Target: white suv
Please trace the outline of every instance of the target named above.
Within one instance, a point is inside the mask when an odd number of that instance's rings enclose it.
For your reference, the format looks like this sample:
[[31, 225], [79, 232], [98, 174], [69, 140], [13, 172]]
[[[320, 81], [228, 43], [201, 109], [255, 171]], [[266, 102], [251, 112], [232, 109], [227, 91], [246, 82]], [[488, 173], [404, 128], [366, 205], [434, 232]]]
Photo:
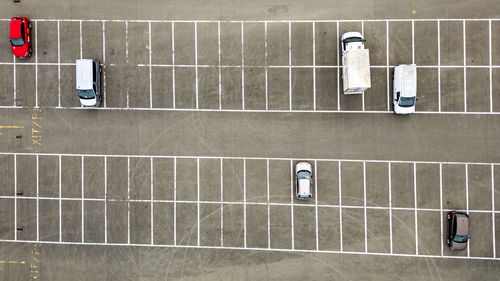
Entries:
[[296, 198], [300, 200], [309, 200], [312, 196], [312, 165], [307, 162], [300, 162], [296, 164], [295, 171], [296, 177], [295, 175], [296, 181]]

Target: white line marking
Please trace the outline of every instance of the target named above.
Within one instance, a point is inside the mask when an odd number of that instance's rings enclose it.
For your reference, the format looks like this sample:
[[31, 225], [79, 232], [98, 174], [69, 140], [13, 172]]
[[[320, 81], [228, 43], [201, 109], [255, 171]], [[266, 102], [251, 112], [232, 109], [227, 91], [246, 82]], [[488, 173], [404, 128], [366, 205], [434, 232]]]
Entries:
[[416, 172], [416, 163], [413, 163], [413, 175], [414, 195], [414, 209], [415, 207], [414, 216], [415, 238], [415, 250], [417, 256], [419, 254], [418, 245], [418, 222], [417, 201], [417, 191]]
[[343, 232], [342, 205], [342, 184], [341, 161], [338, 161], [338, 174], [339, 194], [339, 218], [340, 238], [340, 252], [343, 252]]
[[60, 21], [57, 21], [57, 32], [58, 48], [57, 52], [58, 68], [58, 107], [61, 107], [61, 79], [60, 62], [61, 64], [60, 57]]
[[196, 78], [195, 82], [196, 104], [196, 109], [200, 108], [199, 107], [199, 100], [198, 93], [199, 89], [198, 72], [198, 48], [197, 29], [197, 24], [195, 21], [194, 27], [194, 31], [195, 49], [195, 78]]
[[[494, 170], [494, 166], [490, 164], [491, 174], [491, 191], [492, 203], [491, 201], [492, 207], [492, 236], [493, 254], [493, 258], [496, 258], [496, 240], [495, 213], [495, 185]], [[490, 23], [491, 25], [491, 20]]]
[[265, 40], [264, 44], [265, 44], [264, 48], [265, 50], [265, 93], [266, 111], [269, 109], [268, 104], [268, 44], [267, 26], [267, 22], [264, 23], [265, 36]]
[[106, 55], [105, 48], [105, 23], [106, 22], [102, 21], [102, 31], [103, 49], [102, 51], [103, 55], [103, 69], [104, 67], [103, 76], [103, 94], [104, 108], [106, 108], [106, 102], [107, 98], [106, 89], [106, 67], [105, 69], [106, 62], [106, 58], [105, 53]]
[[84, 204], [85, 199], [84, 184], [84, 157], [86, 156], [81, 156], [81, 171], [82, 169], [81, 178], [81, 221], [81, 241], [83, 244], [85, 240], [84, 239]]
[[83, 44], [82, 35], [82, 22], [80, 19], [79, 23], [79, 27], [80, 41], [79, 40], [80, 44], [80, 59], [84, 58], [83, 57], [83, 51], [82, 42]]
[[151, 156], [150, 161], [150, 185], [151, 183], [150, 192], [151, 203], [150, 208], [150, 222], [151, 244], [154, 244], [154, 177], [153, 173], [154, 168], [153, 163], [153, 159]]
[[40, 198], [39, 191], [39, 155], [37, 155], [36, 158], [36, 240], [39, 241], [40, 241], [39, 228], [39, 196]]
[[[467, 112], [467, 84], [466, 65], [466, 35], [465, 20], [462, 21], [463, 29], [463, 61], [464, 85], [463, 83], [464, 91], [464, 111]], [[470, 247], [467, 247], [468, 253]]]
[[368, 252], [367, 235], [367, 216], [366, 191], [366, 163], [367, 162], [363, 161], [363, 193], [364, 199], [363, 197], [364, 225], [364, 246], [365, 252]]
[[270, 238], [270, 192], [269, 187], [270, 183], [269, 176], [269, 159], [266, 159], [266, 181], [267, 201], [267, 241], [268, 247], [266, 248], [270, 249], [271, 245]]
[[414, 37], [415, 39], [414, 34], [414, 20], [411, 21], [412, 35], [412, 64], [415, 64], [415, 45], [414, 41], [415, 43]]
[[127, 243], [130, 244], [130, 157], [127, 157]]
[[37, 23], [35, 20], [35, 107], [38, 108], [39, 106], [38, 86], [38, 60], [37, 49], [38, 51], [37, 44], [38, 40], [37, 39]]
[[389, 64], [389, 21], [384, 22], [386, 23], [386, 77], [387, 97], [387, 111], [390, 111], [390, 105], [391, 101], [390, 96], [390, 83]]
[[13, 98], [14, 96], [13, 106], [16, 107], [17, 105], [17, 97], [16, 80], [16, 60], [14, 55], [12, 56], [13, 58]]
[[441, 112], [441, 61], [440, 38], [440, 22], [438, 19], [437, 24], [437, 33], [438, 51], [438, 112]]
[[104, 156], [104, 223], [105, 239], [105, 243], [107, 243], [107, 201], [107, 156]]
[[172, 44], [172, 96], [173, 94], [172, 101], [173, 106], [174, 110], [176, 108], [176, 104], [175, 100], [176, 100], [175, 81], [175, 33], [174, 22], [171, 23]]
[[[176, 191], [177, 187], [176, 182], [177, 162], [177, 158], [175, 157], [173, 158], [174, 164], [174, 203], [174, 217], [173, 215], [174, 224], [173, 229], [174, 227], [174, 232], [173, 237], [174, 235], [174, 242], [173, 240], [174, 245], [177, 245], [177, 241], [176, 220], [176, 197]], [[173, 27], [173, 22], [172, 25]]]
[[219, 97], [218, 95], [219, 108], [221, 111], [222, 107], [222, 88], [221, 81], [222, 83], [221, 74], [221, 53], [220, 34], [220, 22], [217, 22], [218, 34], [217, 33], [218, 47], [218, 91]]
[[17, 155], [14, 154], [14, 187], [15, 191], [14, 196], [15, 196], [14, 201], [14, 240], [17, 240], [17, 198], [18, 191], [17, 190], [18, 186], [17, 185]]
[[59, 194], [59, 207], [58, 205], [59, 211], [59, 242], [63, 241], [62, 240], [62, 204], [61, 200], [62, 194], [62, 180], [61, 169], [62, 171], [61, 164], [61, 155], [59, 155], [58, 158], [59, 178], [58, 176]]
[[243, 159], [243, 201], [244, 213], [243, 211], [244, 216], [243, 220], [244, 224], [244, 248], [247, 248], [247, 211], [246, 192], [246, 159]]
[[221, 191], [220, 195], [221, 201], [220, 209], [221, 213], [221, 219], [220, 217], [221, 223], [220, 221], [221, 226], [220, 231], [220, 236], [221, 242], [220, 240], [221, 247], [224, 246], [223, 239], [223, 206], [224, 208], [222, 201], [223, 203], [223, 160], [224, 159], [220, 158], [220, 185]]
[[126, 61], [127, 65], [129, 63], [128, 48], [128, 21], [125, 21], [125, 49]]
[[392, 181], [391, 176], [392, 178], [391, 171], [391, 162], [389, 162], [388, 165], [388, 183], [389, 203], [389, 228], [390, 248], [390, 253], [393, 254], [393, 236], [392, 217], [392, 209], [393, 211], [392, 204]]
[[489, 66], [490, 64], [489, 73], [489, 82], [490, 100], [490, 112], [493, 112], [493, 98], [492, 79], [492, 39], [491, 24], [491, 20], [488, 21], [489, 41]]
[[[465, 179], [466, 197], [466, 209], [467, 215], [469, 212], [469, 195], [468, 180], [469, 182], [468, 175], [468, 165], [466, 162], [465, 167]], [[470, 243], [467, 244], [469, 244], [467, 248], [467, 255], [469, 258], [470, 254]]]
[[337, 48], [337, 72], [337, 111], [340, 111], [340, 74], [339, 72], [341, 71], [340, 66], [340, 51], [339, 32], [339, 21], [337, 21], [336, 24], [336, 36], [337, 40], [336, 44]]
[[312, 45], [313, 44], [313, 87], [313, 110], [316, 110], [316, 42], [315, 31], [316, 33], [315, 24], [313, 21], [312, 25], [313, 31], [312, 33], [313, 39]]
[[314, 164], [314, 172], [315, 170], [314, 177], [314, 181], [315, 189], [314, 193], [315, 199], [315, 219], [316, 241], [316, 250], [319, 250], [319, 240], [318, 221], [318, 200], [317, 183], [318, 173], [317, 162], [315, 159]]
[[443, 245], [444, 241], [443, 232], [443, 206], [442, 185], [442, 165], [440, 162], [439, 167], [439, 180], [440, 186], [439, 184], [440, 190], [440, 234], [441, 240], [440, 238], [441, 253], [441, 257], [445, 256], [444, 255]]
[[289, 42], [288, 41], [289, 52], [288, 56], [289, 62], [289, 69], [288, 67], [289, 73], [289, 109], [291, 112], [292, 108], [292, 80], [291, 55], [291, 23], [289, 20], [288, 25], [288, 32], [289, 38], [288, 36]]
[[149, 33], [148, 31], [149, 39], [149, 46], [148, 44], [149, 52], [149, 65], [150, 63], [149, 70], [149, 91], [150, 97], [149, 95], [150, 108], [152, 108], [153, 101], [152, 90], [152, 65], [151, 67], [152, 61], [152, 44], [151, 27], [151, 23], [150, 21], [148, 26], [149, 30]]
[[241, 22], [241, 59], [242, 63], [241, 72], [241, 85], [242, 105], [242, 109], [245, 110], [245, 87], [244, 70], [245, 66], [244, 55], [244, 24], [245, 23]]
[[[365, 111], [365, 95], [364, 91], [361, 95], [362, 101], [362, 111]], [[364, 21], [361, 21], [361, 25], [362, 33], [363, 39], [364, 37]]]
[[293, 207], [294, 189], [293, 182], [294, 184], [293, 169], [293, 160], [290, 160], [290, 186], [291, 190], [290, 194], [291, 200], [290, 204], [291, 210], [291, 235], [292, 249], [295, 249], [294, 236], [294, 211]]
[[200, 158], [197, 158], [197, 245], [200, 246], [200, 179], [199, 166], [200, 168], [199, 162]]

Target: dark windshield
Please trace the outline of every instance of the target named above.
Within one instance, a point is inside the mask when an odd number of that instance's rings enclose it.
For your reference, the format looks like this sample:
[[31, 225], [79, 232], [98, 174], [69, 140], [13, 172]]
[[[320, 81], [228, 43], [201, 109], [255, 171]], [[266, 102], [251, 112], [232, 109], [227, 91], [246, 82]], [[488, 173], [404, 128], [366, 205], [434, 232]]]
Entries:
[[408, 98], [406, 97], [401, 97], [399, 102], [399, 106], [404, 107], [412, 107], [415, 103], [415, 97]]
[[79, 97], [83, 99], [91, 99], [95, 98], [95, 95], [93, 91], [91, 90], [77, 90]]
[[304, 171], [299, 171], [297, 176], [298, 176], [299, 179], [309, 179], [310, 177], [310, 173], [307, 171], [306, 171], [302, 170]]
[[359, 42], [363, 42], [364, 40], [362, 38], [358, 37], [352, 37], [344, 39], [344, 43]]
[[456, 242], [462, 243], [467, 241], [469, 237], [468, 236], [464, 236], [456, 235], [454, 239], [455, 243]]
[[22, 46], [24, 45], [24, 41], [20, 38], [11, 38], [10, 40], [12, 45], [15, 46]]

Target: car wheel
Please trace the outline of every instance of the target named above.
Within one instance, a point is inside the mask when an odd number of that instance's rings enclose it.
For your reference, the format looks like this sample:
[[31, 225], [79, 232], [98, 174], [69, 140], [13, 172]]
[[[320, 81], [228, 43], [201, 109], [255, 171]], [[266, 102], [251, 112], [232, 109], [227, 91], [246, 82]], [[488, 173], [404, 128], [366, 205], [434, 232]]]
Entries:
[[447, 214], [447, 219], [450, 220], [451, 218], [450, 214]]
[[29, 29], [32, 29], [32, 23], [30, 21], [28, 24]]

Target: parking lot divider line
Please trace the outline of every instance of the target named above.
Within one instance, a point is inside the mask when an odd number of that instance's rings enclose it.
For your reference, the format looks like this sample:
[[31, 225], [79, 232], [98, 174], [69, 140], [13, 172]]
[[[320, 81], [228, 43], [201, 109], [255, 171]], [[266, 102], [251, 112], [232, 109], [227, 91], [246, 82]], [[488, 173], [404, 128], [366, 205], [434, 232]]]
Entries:
[[17, 97], [16, 80], [16, 59], [14, 55], [12, 55], [13, 59], [13, 95], [14, 99], [13, 102], [13, 106], [16, 107], [17, 105]]
[[[362, 101], [362, 111], [365, 111], [365, 95], [364, 91], [361, 95]], [[362, 19], [361, 23], [362, 35], [364, 39], [364, 22]]]
[[[469, 183], [468, 170], [468, 165], [466, 162], [465, 167], [465, 180], [466, 198], [466, 212], [468, 215], [469, 211], [469, 186], [468, 181]], [[470, 254], [470, 243], [467, 244], [469, 244], [467, 248], [467, 255], [469, 258]]]
[[389, 21], [386, 20], [386, 65], [386, 77], [387, 97], [387, 111], [390, 111], [390, 105], [391, 101], [390, 94], [390, 83], [389, 64]]
[[176, 89], [175, 82], [175, 29], [174, 25], [175, 26], [174, 22], [171, 23], [172, 44], [172, 105], [174, 109], [176, 108], [176, 104], [175, 99], [176, 101], [176, 96], [175, 87]]
[[221, 214], [220, 221], [221, 228], [220, 229], [220, 242], [222, 248], [224, 246], [223, 239], [223, 208], [224, 206], [222, 202], [223, 202], [223, 158], [220, 158], [220, 198], [221, 202], [220, 207]]
[[218, 21], [217, 24], [217, 37], [218, 57], [218, 96], [219, 110], [223, 109], [222, 108], [222, 87], [221, 82], [222, 84], [221, 65], [221, 52], [220, 33], [220, 21]]
[[[467, 112], [467, 73], [466, 68], [467, 70], [466, 61], [466, 25], [465, 20], [462, 21], [463, 29], [463, 65], [464, 81], [463, 85], [464, 93], [464, 112]], [[471, 247], [467, 247], [467, 251], [469, 252], [469, 248]]]
[[[177, 241], [176, 220], [176, 204], [177, 196], [176, 192], [177, 186], [176, 182], [177, 176], [176, 177], [177, 167], [177, 158], [175, 157], [173, 158], [174, 166], [174, 198], [173, 202], [174, 206], [174, 213], [173, 218], [174, 224], [173, 229], [174, 229], [173, 233], [174, 239], [173, 244], [176, 245], [177, 245]], [[173, 22], [172, 25], [173, 27]]]
[[199, 170], [200, 164], [199, 166], [200, 158], [197, 158], [197, 245], [200, 246], [200, 175]]
[[289, 21], [288, 24], [288, 35], [289, 43], [288, 41], [289, 52], [288, 56], [289, 62], [288, 68], [289, 72], [289, 109], [291, 112], [292, 108], [292, 83], [291, 58], [292, 54], [291, 49], [291, 21]]
[[85, 195], [84, 190], [84, 167], [84, 157], [86, 156], [81, 156], [81, 171], [82, 169], [81, 176], [81, 240], [83, 244], [84, 242], [84, 199]]
[[79, 23], [79, 28], [80, 42], [79, 40], [80, 46], [80, 59], [84, 58], [83, 57], [83, 53], [82, 42], [83, 44], [82, 35], [82, 20], [80, 20]]
[[199, 107], [199, 99], [198, 92], [199, 94], [198, 75], [198, 45], [197, 26], [197, 22], [195, 22], [194, 27], [194, 31], [195, 51], [195, 82], [196, 102], [196, 109], [200, 108]]
[[490, 112], [493, 112], [493, 99], [492, 80], [492, 43], [491, 20], [488, 21], [489, 42], [489, 66], [490, 64], [489, 71], [489, 83], [490, 101]]
[[60, 21], [57, 21], [57, 33], [58, 47], [57, 52], [58, 74], [58, 106], [60, 109], [61, 105], [61, 75], [60, 62], [61, 64], [60, 55]]
[[126, 61], [127, 65], [129, 63], [128, 48], [128, 21], [125, 21], [125, 49]]
[[242, 109], [245, 110], [245, 81], [244, 76], [245, 78], [244, 71], [245, 67], [244, 52], [244, 24], [245, 23], [241, 22], [241, 60], [242, 64], [241, 69], [241, 83], [242, 105]]
[[[492, 207], [492, 237], [493, 253], [493, 257], [496, 258], [496, 235], [495, 230], [496, 232], [495, 219], [495, 186], [494, 169], [494, 165], [492, 164], [490, 165], [491, 175], [491, 193], [492, 203], [491, 201]], [[490, 23], [491, 25], [491, 20]]]
[[61, 165], [62, 163], [61, 159], [62, 157], [60, 154], [58, 157], [58, 158], [59, 178], [58, 176], [59, 194], [59, 211], [59, 242], [63, 241], [62, 240], [62, 203], [61, 199], [62, 195], [62, 177], [61, 173], [62, 169]]
[[339, 72], [341, 71], [340, 64], [340, 51], [339, 46], [340, 48], [339, 35], [339, 21], [336, 21], [336, 27], [337, 49], [337, 73], [337, 111], [340, 111], [340, 74]]
[[[340, 252], [343, 252], [343, 227], [342, 222], [343, 224], [342, 215], [342, 184], [341, 161], [338, 161], [338, 175], [339, 195], [339, 222], [340, 246]], [[337, 26], [337, 31], [338, 29], [338, 24]]]
[[437, 24], [437, 31], [438, 57], [438, 112], [441, 112], [441, 59], [440, 40], [440, 22], [438, 19]]
[[392, 193], [391, 166], [391, 162], [388, 162], [388, 185], [389, 205], [389, 228], [390, 248], [390, 253], [393, 254], [393, 236], [392, 217]]
[[154, 244], [154, 187], [153, 164], [153, 157], [150, 157], [150, 185], [151, 183], [150, 190], [150, 196], [151, 200], [150, 207], [150, 224], [151, 244]]
[[268, 26], [266, 21], [264, 24], [264, 41], [265, 61], [265, 99], [266, 111], [269, 109], [268, 104], [268, 39], [267, 28]]
[[[267, 201], [267, 243], [268, 247], [266, 248], [270, 249], [271, 245], [270, 238], [270, 191], [269, 184], [270, 186], [269, 173], [269, 159], [266, 159], [266, 181]], [[267, 23], [266, 26], [267, 28]]]
[[105, 53], [106, 46], [105, 41], [106, 43], [105, 36], [105, 21], [102, 21], [102, 35], [103, 47], [102, 51], [103, 57], [103, 65], [102, 65], [104, 70], [103, 73], [103, 95], [104, 109], [106, 106], [107, 95], [106, 92], [106, 55], [105, 57], [106, 51]]
[[413, 19], [411, 22], [412, 34], [411, 32], [412, 36], [412, 64], [415, 64], [415, 47], [414, 40], [415, 42], [414, 37], [414, 25], [415, 21]]
[[442, 165], [443, 164], [439, 163], [439, 177], [440, 197], [440, 238], [441, 252], [441, 257], [445, 256], [444, 255], [443, 245], [444, 241], [443, 236], [443, 208], [442, 183]]
[[293, 176], [293, 160], [290, 160], [290, 181], [291, 193], [290, 191], [291, 199], [290, 205], [291, 207], [291, 235], [292, 249], [295, 249], [294, 236], [294, 210], [293, 205], [294, 195], [293, 184], [294, 180]]
[[37, 241], [40, 241], [39, 230], [39, 196], [40, 198], [39, 191], [39, 155], [37, 155], [36, 158], [36, 237]]
[[106, 245], [107, 243], [107, 156], [104, 156], [104, 239]]
[[244, 219], [244, 248], [247, 248], [247, 211], [246, 192], [246, 159], [243, 159], [243, 195]]
[[312, 30], [313, 28], [312, 35], [313, 39], [312, 42], [313, 46], [312, 44], [313, 66], [313, 110], [316, 110], [316, 38], [315, 33], [316, 31], [315, 26], [315, 22], [313, 22], [312, 25]]
[[151, 100], [153, 99], [152, 92], [152, 49], [151, 22], [148, 23], [149, 33], [148, 31], [149, 39], [149, 81], [149, 100], [150, 108], [152, 108], [153, 101]]
[[37, 37], [37, 21], [35, 21], [35, 107], [38, 108], [39, 106], [38, 86], [38, 57], [37, 52], [38, 54], [37, 42], [38, 42]]
[[365, 252], [368, 252], [367, 237], [367, 207], [366, 184], [366, 161], [363, 161], [363, 193], [364, 199], [363, 197], [364, 225], [364, 246]]
[[318, 220], [318, 199], [317, 184], [318, 170], [317, 166], [317, 162], [318, 161], [314, 160], [314, 183], [315, 189], [314, 193], [315, 199], [315, 222], [316, 246], [316, 250], [319, 250], [319, 239]]
[[127, 157], [127, 243], [130, 244], [130, 157]]
[[14, 200], [14, 240], [17, 240], [17, 198], [18, 190], [17, 192], [18, 187], [17, 180], [17, 155], [15, 154], [13, 155], [14, 163], [14, 197], [15, 195]]
[[413, 166], [413, 176], [414, 196], [414, 216], [415, 236], [415, 252], [417, 256], [419, 254], [418, 247], [419, 247], [418, 244], [418, 218], [417, 195], [417, 191], [416, 172], [416, 164], [414, 161]]

